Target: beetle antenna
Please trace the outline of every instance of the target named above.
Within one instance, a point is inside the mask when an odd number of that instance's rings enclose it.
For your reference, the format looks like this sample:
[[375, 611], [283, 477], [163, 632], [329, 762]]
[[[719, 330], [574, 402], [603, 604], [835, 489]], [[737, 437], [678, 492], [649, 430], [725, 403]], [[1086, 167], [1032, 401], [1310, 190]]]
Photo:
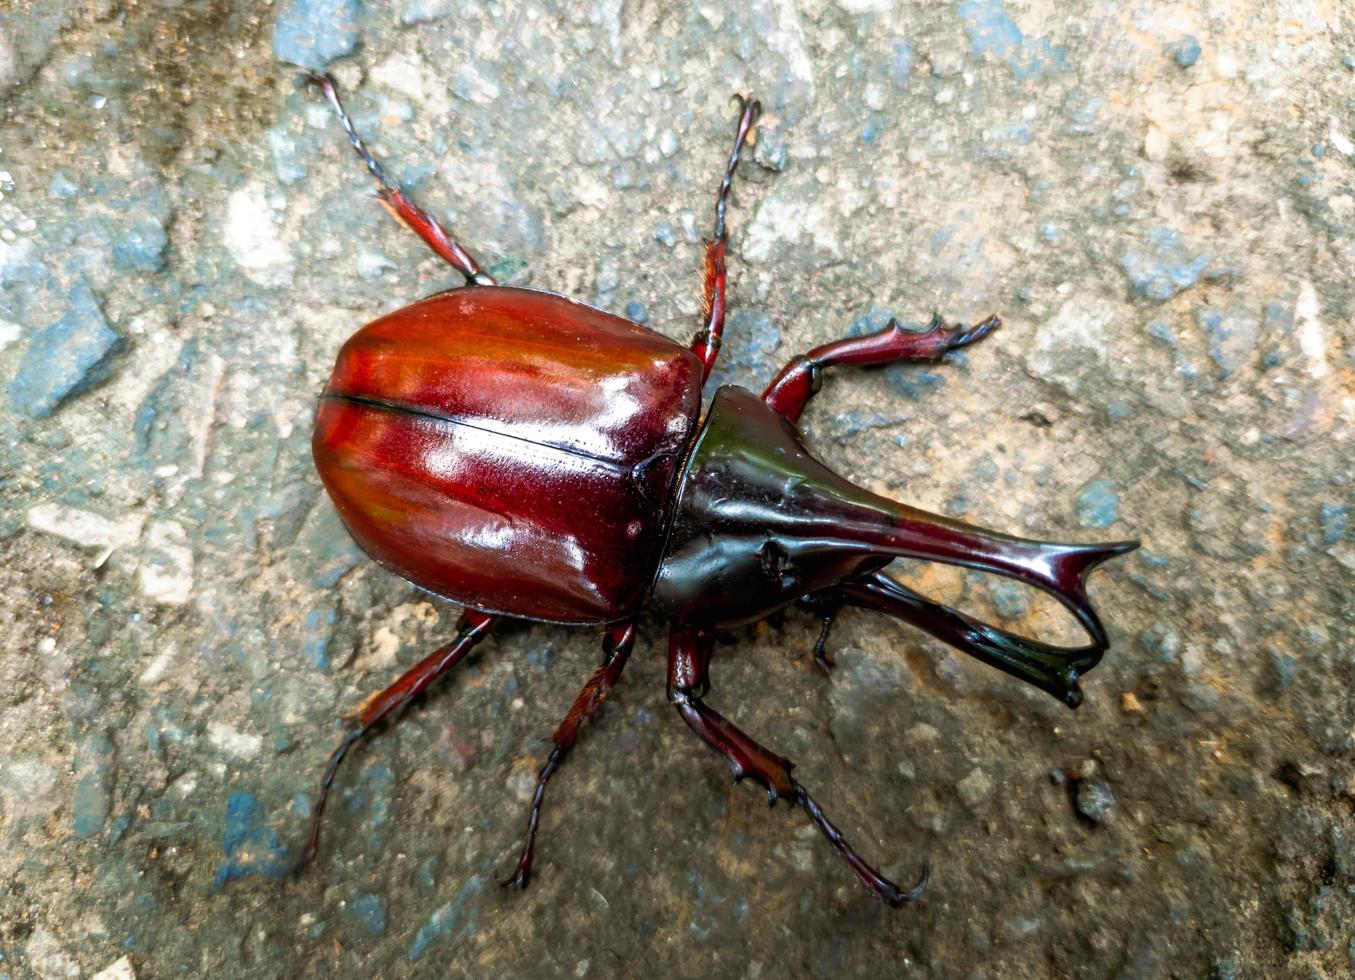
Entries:
[[307, 72], [305, 78], [320, 89], [334, 110], [351, 144], [370, 172], [387, 191], [394, 193], [401, 191], [397, 183], [388, 176], [381, 165], [371, 154], [356, 129], [340, 98], [334, 78], [328, 73]]
[[731, 190], [733, 178], [740, 159], [741, 152], [751, 130], [761, 115], [761, 105], [758, 100], [749, 98], [737, 93], [734, 97], [740, 108], [740, 117], [733, 146], [717, 197], [716, 206], [715, 237], [718, 241], [726, 237], [726, 216], [727, 200]]
[[435, 218], [412, 201], [372, 155], [359, 135], [340, 98], [334, 78], [327, 73], [307, 72], [304, 77], [320, 88], [336, 113], [352, 145], [372, 175], [380, 185], [379, 198], [395, 217], [421, 237], [435, 253], [465, 276], [468, 285], [489, 286], [497, 285], [495, 279], [481, 268], [468, 251], [448, 233]]

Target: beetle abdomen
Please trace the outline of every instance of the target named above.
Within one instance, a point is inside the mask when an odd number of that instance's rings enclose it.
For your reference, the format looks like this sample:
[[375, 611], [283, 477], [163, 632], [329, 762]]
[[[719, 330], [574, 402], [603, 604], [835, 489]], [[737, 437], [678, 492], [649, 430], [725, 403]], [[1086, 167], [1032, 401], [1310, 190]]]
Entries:
[[369, 555], [426, 589], [475, 608], [527, 618], [576, 623], [615, 621], [639, 604], [653, 574], [673, 479], [700, 409], [700, 363], [689, 351], [637, 324], [553, 294], [509, 287], [474, 287], [438, 294], [370, 323], [346, 342], [317, 412], [313, 449], [319, 473], [352, 535]]

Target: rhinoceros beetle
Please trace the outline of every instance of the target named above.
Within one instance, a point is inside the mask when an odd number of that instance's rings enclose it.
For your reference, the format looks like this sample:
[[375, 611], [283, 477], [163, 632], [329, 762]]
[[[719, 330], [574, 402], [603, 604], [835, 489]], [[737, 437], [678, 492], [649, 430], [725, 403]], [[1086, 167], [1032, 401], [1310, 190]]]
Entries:
[[[839, 608], [850, 605], [891, 615], [1076, 707], [1080, 702], [1079, 678], [1101, 661], [1108, 636], [1084, 592], [1092, 567], [1138, 544], [1049, 544], [993, 532], [897, 503], [855, 486], [815, 459], [796, 423], [828, 367], [937, 360], [998, 328], [996, 315], [973, 327], [947, 326], [937, 317], [926, 331], [906, 331], [893, 322], [877, 333], [830, 342], [791, 360], [759, 396], [737, 386], [721, 386], [702, 415], [702, 389], [720, 350], [727, 300], [727, 203], [738, 162], [761, 111], [758, 101], [742, 98], [734, 142], [716, 198], [713, 236], [705, 245], [702, 327], [688, 348], [631, 321], [550, 292], [499, 284], [381, 168], [358, 135], [329, 76], [313, 75], [377, 184], [381, 202], [467, 281], [379, 318], [345, 342], [316, 412], [312, 449], [317, 470], [346, 527], [366, 554], [420, 588], [464, 607], [457, 636], [363, 703], [324, 772], [297, 867], [315, 856], [325, 799], [341, 761], [355, 742], [459, 662], [505, 617], [603, 629], [603, 658], [553, 735], [554, 747], [539, 774], [519, 862], [507, 885], [527, 885], [545, 788], [619, 677], [635, 644], [637, 618], [646, 609], [669, 621], [667, 693], [677, 712], [698, 737], [727, 760], [736, 780], [751, 778], [776, 800], [800, 806], [874, 896], [895, 907], [919, 897], [928, 875], [907, 889], [890, 882], [859, 856], [792, 773], [792, 762], [761, 745], [706, 703], [714, 630], [756, 621], [799, 600], [824, 617], [814, 659], [826, 671], [828, 629]], [[1054, 595], [1086, 630], [1091, 643], [1069, 649], [1014, 635], [924, 597], [885, 574], [885, 566], [898, 557], [935, 560], [1010, 577]]]

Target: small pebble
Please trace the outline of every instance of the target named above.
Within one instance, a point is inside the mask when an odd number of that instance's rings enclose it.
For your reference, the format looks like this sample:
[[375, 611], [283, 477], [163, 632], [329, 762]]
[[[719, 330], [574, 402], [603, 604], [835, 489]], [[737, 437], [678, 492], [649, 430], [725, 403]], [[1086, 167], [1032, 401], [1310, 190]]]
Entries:
[[1182, 69], [1189, 68], [1195, 65], [1201, 54], [1202, 49], [1197, 39], [1191, 35], [1187, 35], [1167, 47], [1168, 52]]
[[1116, 798], [1110, 786], [1100, 779], [1084, 779], [1079, 783], [1075, 803], [1078, 812], [1097, 824], [1104, 824], [1112, 817], [1116, 805]]

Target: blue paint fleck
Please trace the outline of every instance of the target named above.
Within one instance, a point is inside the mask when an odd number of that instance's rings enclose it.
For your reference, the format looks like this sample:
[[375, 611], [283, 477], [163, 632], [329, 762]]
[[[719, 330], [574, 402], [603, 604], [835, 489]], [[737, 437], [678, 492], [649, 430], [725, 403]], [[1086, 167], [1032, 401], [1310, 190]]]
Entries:
[[212, 885], [214, 890], [237, 878], [253, 874], [261, 874], [277, 879], [285, 877], [291, 869], [291, 862], [276, 833], [264, 824], [265, 814], [252, 794], [245, 791], [232, 792], [227, 804], [223, 848], [226, 860], [218, 869]]
[[111, 847], [117, 844], [121, 839], [130, 825], [132, 816], [128, 813], [121, 813], [113, 821], [104, 840], [105, 846]]
[[1192, 35], [1187, 35], [1168, 46], [1167, 51], [1181, 68], [1189, 68], [1196, 64], [1201, 54], [1202, 49], [1197, 39]]
[[780, 345], [781, 333], [766, 312], [755, 308], [742, 308], [733, 312], [728, 319], [724, 345], [712, 375], [713, 385], [740, 384], [750, 388], [759, 388], [768, 381], [777, 365], [773, 365], [771, 357]]
[[662, 220], [655, 225], [653, 233], [654, 240], [665, 247], [671, 248], [675, 246], [677, 240], [676, 233], [672, 225], [667, 220]]
[[1033, 140], [1033, 134], [1029, 124], [1023, 121], [1018, 121], [995, 128], [986, 144], [990, 152], [999, 152], [1003, 150], [1005, 144], [1027, 145]]
[[624, 308], [624, 314], [626, 318], [636, 323], [643, 324], [647, 322], [649, 318], [648, 312], [644, 304], [638, 301], [629, 301]]
[[115, 750], [106, 732], [99, 731], [81, 741], [75, 750], [74, 763], [77, 779], [73, 794], [72, 811], [74, 833], [81, 838], [94, 837], [101, 830], [110, 810], [110, 793], [109, 774]]
[[855, 318], [846, 333], [846, 337], [858, 337], [877, 333], [885, 328], [894, 317], [892, 311], [872, 306], [867, 312]]
[[990, 593], [995, 607], [999, 617], [1005, 620], [1017, 619], [1025, 614], [1029, 609], [1028, 598], [1024, 589], [1014, 582], [1002, 582], [991, 586]]
[[292, 0], [278, 16], [274, 28], [273, 47], [275, 55], [280, 61], [312, 69], [322, 69], [332, 60], [352, 54], [358, 47], [356, 24], [359, 0]]
[[437, 856], [429, 856], [420, 866], [418, 872], [418, 879], [421, 885], [427, 889], [431, 890], [436, 887], [436, 883], [439, 860]]
[[15, 377], [8, 387], [12, 408], [33, 419], [47, 418], [66, 400], [100, 383], [111, 374], [113, 356], [122, 348], [122, 338], [110, 327], [89, 287], [81, 281], [69, 294], [69, 307], [61, 318], [38, 331], [31, 341]]
[[382, 828], [389, 823], [393, 807], [393, 793], [395, 778], [390, 765], [384, 761], [377, 761], [362, 769], [357, 785], [347, 795], [348, 810], [355, 815], [366, 814], [373, 827]]
[[1118, 509], [1119, 501], [1117, 484], [1110, 480], [1096, 480], [1086, 485], [1077, 498], [1076, 506], [1079, 522], [1083, 527], [1106, 528], [1113, 524], [1118, 518]]
[[337, 610], [332, 605], [322, 605], [308, 612], [304, 623], [302, 649], [302, 656], [318, 669], [327, 669], [330, 665], [330, 660], [328, 655], [329, 645], [332, 639], [335, 625], [339, 618]]
[[374, 894], [362, 892], [356, 895], [351, 906], [353, 913], [370, 934], [377, 936], [383, 934], [386, 928], [387, 908], [386, 900], [382, 897]]
[[1039, 224], [1039, 230], [1041, 238], [1046, 242], [1053, 243], [1058, 241], [1060, 234], [1058, 226], [1053, 223], [1047, 222]]
[[913, 365], [899, 364], [887, 366], [883, 372], [887, 383], [893, 388], [912, 400], [919, 400], [931, 393], [945, 387], [946, 377], [941, 373]]
[[909, 88], [913, 61], [913, 51], [907, 40], [899, 39], [894, 42], [890, 63], [889, 75], [895, 87], [903, 92]]
[[276, 127], [268, 131], [266, 139], [272, 158], [274, 173], [282, 184], [287, 185], [295, 184], [306, 176], [308, 172], [297, 151], [297, 142], [281, 128]]
[[1226, 378], [1234, 374], [1244, 367], [1256, 345], [1260, 334], [1258, 322], [1251, 316], [1231, 311], [1202, 307], [1197, 313], [1197, 321], [1208, 337], [1210, 356], [1216, 365], [1222, 378]]
[[543, 646], [530, 649], [526, 652], [525, 657], [526, 662], [535, 669], [542, 671], [546, 670], [555, 658], [556, 652], [552, 646]]
[[966, 32], [969, 36], [973, 53], [980, 55], [991, 53], [1001, 58], [1017, 51], [1024, 44], [1025, 38], [1017, 23], [1008, 15], [1001, 0], [964, 0], [956, 9], [966, 22]]
[[1298, 674], [1300, 663], [1296, 658], [1290, 655], [1277, 652], [1271, 652], [1271, 667], [1273, 675], [1273, 683], [1276, 690], [1282, 691], [1288, 688], [1296, 678]]
[[1152, 624], [1141, 632], [1138, 639], [1145, 651], [1155, 658], [1165, 663], [1170, 663], [1175, 660], [1180, 648], [1180, 638], [1171, 628], [1162, 623], [1158, 622]]
[[60, 170], [53, 172], [49, 185], [50, 192], [54, 196], [66, 199], [75, 198], [79, 193], [79, 187], [69, 180]]
[[901, 416], [875, 413], [844, 412], [834, 420], [835, 437], [840, 442], [844, 442], [862, 432], [898, 425], [906, 420]]
[[1333, 545], [1339, 543], [1350, 533], [1351, 525], [1349, 508], [1345, 506], [1322, 504], [1320, 508], [1320, 524], [1322, 541], [1324, 545]]
[[313, 545], [316, 566], [319, 570], [312, 580], [317, 588], [331, 588], [366, 557], [339, 523], [337, 514], [327, 509], [323, 520], [323, 527], [318, 527], [316, 533], [319, 538]]
[[168, 240], [162, 224], [153, 217], [147, 216], [137, 221], [113, 246], [112, 250], [115, 261], [119, 267], [136, 271], [151, 272], [159, 271], [165, 264], [165, 256]]
[[1171, 228], [1155, 227], [1149, 230], [1147, 250], [1126, 252], [1120, 263], [1130, 281], [1132, 294], [1160, 302], [1171, 298], [1196, 283], [1212, 260], [1212, 255], [1205, 253], [1194, 255], [1185, 247], [1178, 232]]
[[1030, 38], [1025, 36], [1016, 22], [1007, 12], [1002, 0], [964, 0], [955, 8], [964, 21], [972, 53], [979, 56], [990, 54], [1005, 62], [1018, 81], [1056, 72], [1067, 66], [1067, 48], [1053, 46], [1048, 37]]
[[1089, 96], [1080, 89], [1075, 89], [1065, 94], [1061, 104], [1062, 113], [1074, 124], [1067, 131], [1084, 136], [1092, 132], [1092, 125], [1096, 120], [1104, 104], [1104, 100], [1096, 96]]
[[454, 899], [436, 910], [418, 931], [407, 957], [412, 961], [418, 960], [434, 942], [443, 937], [450, 937], [453, 942], [462, 936], [475, 935], [479, 911], [473, 907], [467, 910], [468, 903], [485, 888], [485, 879], [477, 873], [466, 881]]
[[401, 12], [401, 23], [407, 26], [429, 22], [444, 16], [449, 12], [449, 5], [448, 0], [406, 0]]

